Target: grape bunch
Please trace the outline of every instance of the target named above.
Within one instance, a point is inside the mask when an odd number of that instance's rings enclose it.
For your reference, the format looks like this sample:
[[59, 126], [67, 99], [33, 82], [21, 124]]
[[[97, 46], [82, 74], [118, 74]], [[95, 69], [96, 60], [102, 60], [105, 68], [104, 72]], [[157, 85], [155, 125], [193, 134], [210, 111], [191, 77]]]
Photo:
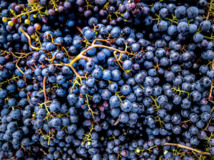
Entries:
[[214, 55], [214, 25], [213, 21], [214, 1], [210, 0], [179, 1], [173, 0], [73, 0], [14, 0], [8, 1], [2, 0], [0, 4], [0, 120], [0, 159], [5, 160], [50, 160], [54, 159], [65, 160], [152, 160], [160, 159], [167, 160], [214, 160], [214, 155]]

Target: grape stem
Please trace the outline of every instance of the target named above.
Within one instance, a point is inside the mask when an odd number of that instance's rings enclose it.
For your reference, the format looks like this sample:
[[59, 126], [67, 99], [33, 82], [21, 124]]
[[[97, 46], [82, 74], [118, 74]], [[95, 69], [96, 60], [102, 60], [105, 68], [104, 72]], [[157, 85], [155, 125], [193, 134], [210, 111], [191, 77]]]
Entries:
[[[84, 50], [72, 60], [71, 61], [70, 63], [66, 64], [56, 64], [56, 66], [68, 66], [72, 69], [76, 76], [77, 77], [82, 81], [82, 78], [86, 78], [86, 76], [80, 76], [77, 72], [73, 66], [73, 64], [77, 61], [81, 59], [87, 59], [85, 60], [89, 61], [92, 59], [89, 57], [84, 56], [85, 53], [90, 50], [94, 48], [99, 48], [97, 47], [105, 48], [116, 51], [114, 52], [114, 56], [121, 69], [127, 73], [126, 69], [125, 71], [124, 69], [119, 62], [117, 56], [115, 52], [124, 53], [128, 53], [126, 54], [130, 55], [132, 54], [127, 51], [122, 51], [118, 49], [104, 45], [97, 44], [96, 46], [95, 42], [98, 41], [108, 42], [108, 40], [99, 39], [95, 39], [92, 43], [92, 45], [86, 49]], [[30, 47], [36, 50], [40, 50], [47, 51], [44, 49], [32, 46], [31, 41], [31, 39], [29, 35], [21, 28], [19, 30], [27, 37], [28, 41]], [[52, 41], [53, 43], [53, 38], [51, 34]], [[47, 36], [49, 36], [48, 34]]]
[[[85, 59], [89, 61], [92, 59], [83, 55], [85, 54], [85, 53], [90, 50], [94, 48], [99, 48], [97, 47], [105, 48], [116, 51], [116, 52], [125, 53], [129, 54], [130, 53], [126, 51], [122, 51], [118, 49], [111, 47], [103, 45], [95, 45], [93, 42], [92, 45], [88, 48], [84, 50], [77, 56], [69, 63], [67, 65], [71, 67], [74, 63], [80, 59]], [[114, 54], [114, 55], [117, 61], [117, 59], [116, 54]], [[121, 64], [120, 67], [122, 67]], [[123, 67], [122, 69], [124, 70]]]
[[47, 154], [41, 147], [40, 150], [42, 152], [47, 156], [48, 156], [48, 152]]
[[46, 81], [47, 77], [44, 77], [43, 80], [43, 89], [45, 101], [45, 104], [47, 102], [47, 98], [46, 89]]
[[55, 43], [52, 35], [51, 34], [47, 34], [45, 38], [48, 39], [49, 39], [49, 35], [51, 38], [51, 40], [53, 44], [58, 45], [62, 45], [58, 43]]
[[[81, 80], [82, 78], [86, 78], [86, 76], [80, 76], [77, 72], [75, 68], [74, 69], [73, 64], [77, 61], [81, 59], [85, 59], [85, 60], [89, 61], [92, 59], [89, 57], [84, 56], [85, 53], [90, 50], [94, 48], [106, 48], [112, 50], [114, 50], [116, 52], [123, 53], [127, 53], [128, 55], [132, 54], [127, 51], [122, 51], [118, 49], [104, 45], [97, 44], [96, 46], [95, 41], [103, 41], [107, 42], [107, 40], [97, 39], [95, 39], [92, 43], [92, 45], [86, 49], [84, 50], [72, 60], [71, 61], [70, 63], [66, 64], [54, 64], [57, 66], [69, 66], [73, 71], [77, 77]], [[121, 69], [122, 69], [126, 72], [120, 64], [116, 55], [116, 53], [114, 53], [114, 56]]]
[[[205, 127], [204, 131], [206, 131], [210, 125], [212, 118], [210, 118], [208, 122], [206, 127]], [[212, 107], [211, 111], [210, 109], [210, 113], [211, 115], [214, 110], [214, 107]]]
[[0, 85], [1, 86], [5, 84], [10, 82], [12, 80], [18, 79], [19, 77], [20, 76], [15, 76], [17, 77], [14, 77], [5, 81], [1, 82]]
[[29, 46], [35, 50], [41, 50], [46, 51], [46, 50], [42, 48], [34, 47], [31, 43], [31, 39], [29, 35], [21, 28], [18, 29], [26, 36], [28, 40]]
[[210, 37], [206, 36], [202, 36], [206, 39], [213, 40], [214, 38], [213, 36]]
[[119, 117], [116, 122], [114, 123], [114, 127], [115, 126], [120, 122]]
[[28, 15], [35, 12], [43, 9], [45, 7], [41, 7], [27, 12], [22, 13], [16, 16], [16, 18], [19, 18], [23, 15]]
[[94, 129], [94, 121], [93, 123], [92, 121], [91, 126], [89, 133], [85, 134], [83, 140], [82, 145], [83, 143], [83, 145], [87, 142], [91, 143], [92, 139], [91, 140], [91, 135]]
[[212, 6], [214, 2], [214, 0], [211, 0], [210, 3], [210, 4], [208, 12], [206, 19], [207, 21], [209, 19], [210, 13], [212, 10]]
[[[212, 92], [214, 88], [214, 79], [213, 81], [212, 79], [211, 84], [208, 100], [209, 98], [209, 101], [213, 103], [212, 98], [213, 98], [212, 93]], [[212, 70], [214, 70], [214, 60], [213, 58], [211, 65]]]
[[94, 119], [95, 119], [94, 113], [95, 114], [97, 115], [99, 113], [94, 112], [91, 108], [89, 103], [89, 99], [88, 96], [90, 96], [86, 94], [86, 102], [88, 107], [88, 111], [91, 112], [93, 120]]
[[176, 146], [180, 148], [181, 148], [193, 151], [199, 153], [201, 155], [212, 155], [208, 152], [205, 152], [192, 148], [179, 144], [173, 143], [165, 143], [165, 145]]
[[19, 58], [16, 63], [16, 69], [17, 67], [19, 71], [24, 75], [24, 72], [22, 71], [18, 65], [18, 64], [21, 59], [22, 58]]
[[9, 159], [4, 159], [7, 160], [11, 160], [16, 158], [14, 155], [13, 157]]

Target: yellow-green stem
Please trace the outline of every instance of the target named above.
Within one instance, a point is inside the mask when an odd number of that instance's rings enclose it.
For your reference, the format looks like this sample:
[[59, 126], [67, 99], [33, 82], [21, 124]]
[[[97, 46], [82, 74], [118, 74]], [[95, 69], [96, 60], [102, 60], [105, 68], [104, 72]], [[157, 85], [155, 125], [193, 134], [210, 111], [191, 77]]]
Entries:
[[165, 143], [165, 145], [176, 146], [181, 148], [190, 150], [198, 153], [204, 155], [212, 155], [208, 152], [204, 152], [190, 147], [179, 144], [173, 143]]

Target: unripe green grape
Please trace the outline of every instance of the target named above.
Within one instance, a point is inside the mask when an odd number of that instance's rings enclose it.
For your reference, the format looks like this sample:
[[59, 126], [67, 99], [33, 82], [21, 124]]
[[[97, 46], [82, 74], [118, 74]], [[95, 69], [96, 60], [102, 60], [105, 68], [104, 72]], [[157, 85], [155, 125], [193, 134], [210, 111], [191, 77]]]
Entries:
[[28, 19], [26, 19], [25, 22], [25, 24], [29, 25], [30, 24], [30, 20]]
[[2, 20], [3, 22], [7, 22], [7, 17], [3, 17]]
[[14, 24], [11, 20], [10, 22], [9, 20], [8, 25], [13, 26]]

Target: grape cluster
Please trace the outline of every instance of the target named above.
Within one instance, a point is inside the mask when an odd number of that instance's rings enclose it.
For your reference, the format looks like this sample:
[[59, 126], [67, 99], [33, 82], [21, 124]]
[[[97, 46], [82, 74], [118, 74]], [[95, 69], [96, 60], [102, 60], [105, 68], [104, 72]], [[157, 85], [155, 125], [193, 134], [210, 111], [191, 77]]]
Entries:
[[87, 159], [96, 160], [154, 160], [158, 159], [171, 160], [210, 160], [214, 159], [214, 68], [214, 26], [213, 22], [214, 0], [181, 1], [171, 0], [141, 0], [26, 0], [10, 1], [2, 0], [0, 4], [0, 141], [0, 160], [32, 160], [37, 159], [50, 160], [54, 159], [63, 160], [83, 160]]

